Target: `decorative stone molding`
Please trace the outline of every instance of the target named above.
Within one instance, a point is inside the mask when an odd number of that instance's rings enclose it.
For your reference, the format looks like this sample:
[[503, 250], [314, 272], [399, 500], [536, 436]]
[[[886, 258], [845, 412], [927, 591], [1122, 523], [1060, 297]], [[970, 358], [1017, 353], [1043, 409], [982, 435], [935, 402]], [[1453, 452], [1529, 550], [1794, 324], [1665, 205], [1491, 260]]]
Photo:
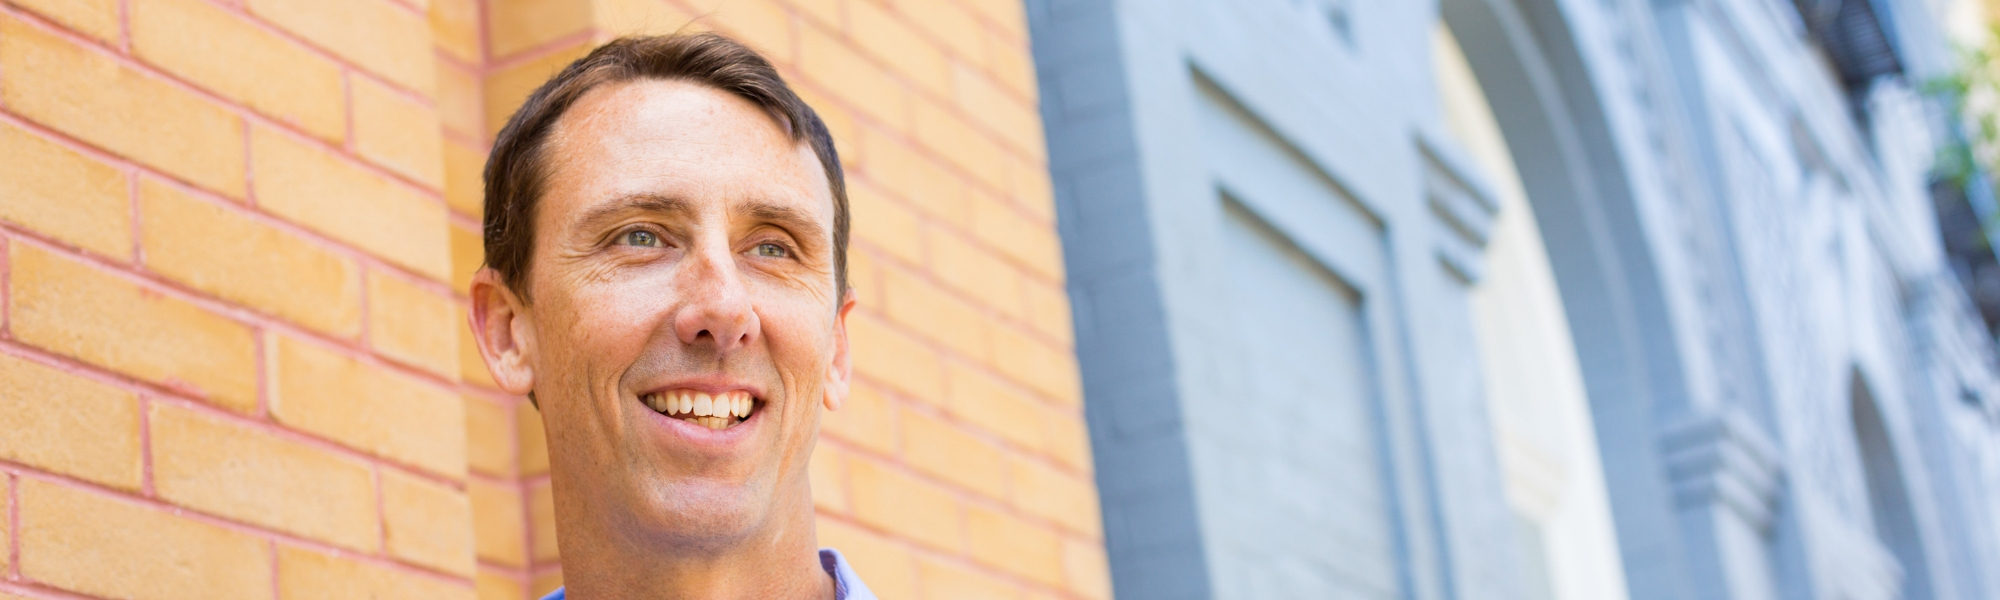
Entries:
[[1425, 194], [1428, 208], [1450, 234], [1439, 238], [1438, 257], [1446, 269], [1468, 284], [1478, 282], [1483, 272], [1483, 253], [1499, 209], [1499, 204], [1470, 158], [1462, 155], [1439, 133], [1432, 131], [1420, 131], [1416, 138], [1424, 160]]
[[1768, 530], [1775, 512], [1783, 468], [1780, 456], [1769, 436], [1738, 408], [1721, 406], [1670, 428], [1661, 440], [1661, 448], [1676, 504], [1683, 508], [1703, 507], [1719, 503], [1729, 508], [1760, 532]]

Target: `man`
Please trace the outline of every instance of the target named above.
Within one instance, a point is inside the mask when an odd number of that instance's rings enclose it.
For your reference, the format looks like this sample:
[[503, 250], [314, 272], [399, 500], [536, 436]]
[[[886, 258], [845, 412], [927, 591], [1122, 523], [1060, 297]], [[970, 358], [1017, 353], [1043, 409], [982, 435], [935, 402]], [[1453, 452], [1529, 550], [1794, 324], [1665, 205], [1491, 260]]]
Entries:
[[557, 529], [568, 594], [581, 599], [680, 598], [874, 598], [836, 551], [817, 549], [808, 468], [822, 409], [838, 410], [848, 394], [850, 371], [845, 319], [855, 302], [845, 282], [848, 215], [841, 168], [830, 137], [820, 119], [756, 52], [719, 35], [701, 34], [617, 39], [568, 67], [531, 95], [499, 134], [487, 166], [484, 237], [487, 262], [473, 280], [471, 324], [486, 364], [500, 388], [535, 400], [547, 428]]

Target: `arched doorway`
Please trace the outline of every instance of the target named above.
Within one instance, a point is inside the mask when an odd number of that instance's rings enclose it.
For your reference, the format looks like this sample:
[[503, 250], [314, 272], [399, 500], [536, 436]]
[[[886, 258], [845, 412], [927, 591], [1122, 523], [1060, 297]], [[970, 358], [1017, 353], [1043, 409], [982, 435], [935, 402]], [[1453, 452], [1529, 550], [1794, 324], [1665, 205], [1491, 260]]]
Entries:
[[1504, 485], [1517, 525], [1525, 597], [1543, 600], [1621, 600], [1627, 597], [1623, 567], [1619, 561], [1595, 434], [1571, 333], [1540, 231], [1505, 135], [1455, 35], [1441, 22], [1433, 33], [1433, 64], [1446, 133], [1475, 163], [1499, 206], [1485, 251], [1484, 272], [1471, 294], [1485, 396]]
[[1637, 599], [1702, 597], [1713, 591], [1686, 559], [1671, 485], [1659, 446], [1664, 423], [1685, 416], [1688, 389], [1661, 280], [1605, 99], [1590, 79], [1581, 44], [1570, 22], [1578, 4], [1561, 0], [1439, 0], [1439, 18], [1459, 46], [1496, 123], [1538, 232], [1560, 297], [1601, 458], [1600, 468], [1629, 597]]
[[1876, 537], [1895, 558], [1902, 571], [1900, 590], [1903, 600], [1928, 600], [1934, 597], [1930, 586], [1928, 563], [1903, 474], [1898, 461], [1897, 449], [1866, 380], [1856, 373], [1851, 386], [1851, 416], [1866, 486], [1872, 528]]

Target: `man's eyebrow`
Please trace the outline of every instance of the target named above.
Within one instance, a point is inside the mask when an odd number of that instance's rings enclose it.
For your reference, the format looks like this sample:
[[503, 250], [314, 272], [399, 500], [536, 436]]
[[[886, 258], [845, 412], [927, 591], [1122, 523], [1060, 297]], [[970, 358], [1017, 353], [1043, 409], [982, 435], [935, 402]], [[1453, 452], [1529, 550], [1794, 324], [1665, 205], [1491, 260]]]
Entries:
[[823, 237], [819, 222], [804, 211], [794, 207], [763, 202], [750, 202], [738, 208], [739, 213], [752, 219], [763, 221], [786, 230], [795, 237], [810, 241], [816, 241]]
[[675, 213], [684, 214], [693, 211], [687, 200], [647, 193], [623, 195], [598, 205], [584, 212], [575, 222], [577, 231], [590, 232], [600, 229], [624, 215], [636, 213]]

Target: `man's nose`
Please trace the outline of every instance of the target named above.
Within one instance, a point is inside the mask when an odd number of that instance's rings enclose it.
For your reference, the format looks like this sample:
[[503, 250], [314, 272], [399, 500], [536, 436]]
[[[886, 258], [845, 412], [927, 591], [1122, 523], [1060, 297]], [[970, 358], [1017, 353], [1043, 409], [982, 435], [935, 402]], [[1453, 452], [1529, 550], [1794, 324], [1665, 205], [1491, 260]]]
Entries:
[[680, 340], [689, 345], [712, 343], [716, 352], [725, 355], [753, 343], [759, 329], [759, 321], [731, 254], [726, 250], [711, 250], [695, 254], [679, 282], [686, 301], [675, 317], [674, 327]]

